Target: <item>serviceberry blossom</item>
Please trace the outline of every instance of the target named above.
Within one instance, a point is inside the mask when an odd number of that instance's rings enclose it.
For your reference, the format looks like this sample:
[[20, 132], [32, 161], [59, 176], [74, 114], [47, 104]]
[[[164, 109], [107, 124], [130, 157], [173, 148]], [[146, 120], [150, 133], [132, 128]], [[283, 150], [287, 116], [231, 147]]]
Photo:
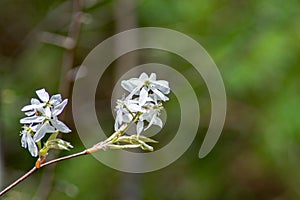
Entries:
[[[53, 112], [56, 116], [60, 114], [67, 103], [68, 101], [66, 98], [63, 102], [61, 96], [62, 95], [58, 94], [54, 95], [50, 98], [49, 94], [44, 90], [46, 89], [39, 89], [41, 90], [37, 90], [36, 93], [40, 99], [40, 100], [33, 98], [31, 100], [31, 104], [23, 107], [21, 110], [21, 111], [25, 112], [25, 115], [30, 116], [34, 115], [36, 111], [39, 111], [44, 112], [45, 116], [49, 117], [50, 119], [51, 115], [51, 107], [53, 110]], [[41, 103], [40, 101], [41, 99]]]
[[38, 148], [33, 139], [32, 136], [36, 131], [36, 125], [32, 127], [31, 125], [27, 126], [28, 125], [23, 126], [23, 130], [21, 132], [21, 137], [22, 135], [21, 142], [22, 147], [27, 148], [33, 157], [36, 157], [38, 154]]
[[139, 129], [138, 134], [143, 130], [143, 126], [144, 123], [140, 123], [140, 122], [147, 121], [148, 123], [148, 125], [144, 130], [147, 130], [152, 125], [156, 125], [162, 128], [163, 122], [162, 124], [162, 120], [159, 117], [160, 114], [163, 109], [163, 107], [161, 103], [155, 104], [149, 103], [146, 108], [144, 113], [140, 116], [138, 123], [138, 126], [140, 126], [142, 126], [136, 129]]
[[169, 99], [165, 94], [169, 94], [170, 90], [168, 81], [162, 80], [156, 80], [156, 74], [151, 72], [150, 78], [146, 73], [142, 73], [138, 78], [132, 78], [128, 80], [124, 80], [121, 82], [121, 86], [130, 93], [127, 97], [123, 97], [122, 100], [118, 100], [115, 109], [116, 113], [115, 124], [115, 131], [117, 131], [123, 124], [127, 124], [135, 120], [137, 136], [139, 136], [143, 130], [147, 130], [150, 126], [155, 125], [162, 127], [163, 123], [159, 116], [163, 109], [162, 102], [168, 101]]
[[140, 101], [145, 101], [146, 98], [152, 98], [153, 101], [157, 102], [157, 100], [167, 101], [170, 99], [164, 94], [169, 94], [170, 90], [168, 81], [162, 80], [156, 80], [156, 75], [155, 73], [151, 73], [150, 78], [146, 73], [142, 73], [139, 77], [140, 78], [132, 78], [128, 80], [123, 80], [121, 83], [122, 87], [130, 93], [127, 98], [130, 99], [134, 96], [132, 95], [137, 95], [140, 97]]
[[58, 115], [60, 115], [68, 102], [67, 98], [63, 101], [60, 94], [53, 95], [51, 98], [44, 88], [36, 91], [36, 93], [39, 99], [33, 98], [31, 100], [31, 104], [25, 106], [21, 109], [27, 117], [21, 119], [19, 123], [24, 124], [23, 129], [21, 132], [22, 137], [21, 140], [22, 147], [27, 148], [32, 156], [36, 157], [38, 154], [38, 149], [36, 143], [41, 141], [47, 133], [57, 133], [59, 132], [68, 133], [72, 131], [62, 122], [58, 119]]

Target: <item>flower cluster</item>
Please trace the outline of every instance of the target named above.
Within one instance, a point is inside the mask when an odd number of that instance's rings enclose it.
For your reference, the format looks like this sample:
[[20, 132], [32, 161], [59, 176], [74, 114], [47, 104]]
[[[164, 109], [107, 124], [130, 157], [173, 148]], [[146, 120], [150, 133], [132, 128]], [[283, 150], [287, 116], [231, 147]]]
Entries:
[[[60, 115], [68, 102], [67, 98], [63, 101], [60, 94], [53, 95], [51, 98], [44, 88], [36, 91], [36, 93], [39, 99], [33, 98], [31, 100], [31, 104], [23, 107], [21, 111], [25, 112], [26, 117], [21, 119], [19, 123], [23, 124], [23, 129], [21, 132], [21, 141], [22, 147], [27, 148], [33, 157], [44, 156], [50, 148], [63, 149], [73, 148], [69, 143], [57, 138], [56, 137], [59, 132], [66, 133], [72, 132], [62, 121], [58, 120], [58, 115]], [[42, 148], [41, 145], [41, 141], [45, 136], [47, 132], [52, 134]], [[40, 153], [43, 152], [43, 155]]]
[[128, 124], [131, 122], [137, 123], [136, 127], [137, 137], [139, 137], [142, 131], [147, 130], [150, 126], [155, 125], [162, 127], [163, 123], [159, 116], [163, 108], [162, 103], [170, 99], [165, 95], [170, 92], [169, 83], [164, 80], [156, 80], [156, 74], [151, 72], [150, 78], [146, 73], [142, 73], [138, 78], [132, 78], [128, 80], [124, 80], [120, 83], [122, 87], [130, 93], [127, 97], [123, 97], [122, 100], [118, 100], [115, 110], [116, 110], [115, 127], [114, 125], [115, 131], [119, 130], [124, 124]]

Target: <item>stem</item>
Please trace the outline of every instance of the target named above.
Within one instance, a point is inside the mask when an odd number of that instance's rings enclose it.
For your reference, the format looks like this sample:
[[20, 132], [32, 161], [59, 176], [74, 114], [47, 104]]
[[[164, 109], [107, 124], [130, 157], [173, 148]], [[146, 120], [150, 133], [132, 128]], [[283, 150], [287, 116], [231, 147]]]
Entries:
[[[120, 129], [114, 133], [108, 138], [103, 142], [107, 143], [111, 143], [109, 144], [113, 143], [129, 129], [131, 125], [135, 123], [138, 119], [141, 114], [142, 113], [138, 112], [133, 116], [133, 119], [123, 128], [124, 125], [120, 127]], [[94, 146], [101, 145], [102, 142], [99, 143]]]
[[21, 177], [19, 178], [14, 182], [7, 187], [3, 190], [0, 193], [0, 197], [13, 188], [21, 182], [27, 178], [37, 170], [36, 166], [35, 168], [34, 166], [33, 168]]
[[84, 151], [77, 153], [62, 157], [55, 159], [52, 160], [42, 164], [40, 167], [41, 168], [52, 164], [55, 163], [65, 160], [73, 158], [80, 156], [90, 154], [86, 151], [88, 150], [84, 150]]
[[[21, 182], [26, 179], [30, 176], [39, 169], [35, 167], [33, 167], [33, 168], [21, 177], [19, 178], [14, 182], [8, 186], [0, 192], [0, 197], [10, 190], [12, 189]], [[41, 164], [40, 168], [50, 165], [54, 163], [56, 163], [65, 160], [81, 156], [89, 154], [89, 152], [88, 150], [84, 150], [84, 151], [77, 153], [66, 156], [60, 158], [54, 159], [45, 163]], [[103, 147], [98, 149], [98, 150], [102, 149], [106, 146], [101, 146]]]

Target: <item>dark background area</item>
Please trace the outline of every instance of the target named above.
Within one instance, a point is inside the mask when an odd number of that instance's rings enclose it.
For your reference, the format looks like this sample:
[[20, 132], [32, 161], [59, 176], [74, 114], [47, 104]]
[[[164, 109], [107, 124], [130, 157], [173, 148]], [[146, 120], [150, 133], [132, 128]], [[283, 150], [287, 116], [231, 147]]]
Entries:
[[[201, 109], [201, 121], [198, 133], [192, 145], [181, 158], [169, 166], [158, 171], [142, 174], [127, 174], [107, 167], [91, 156], [81, 157], [59, 163], [51, 170], [42, 169], [8, 193], [3, 199], [140, 199], [202, 199], [207, 200], [228, 199], [269, 199], [280, 200], [300, 198], [300, 155], [300, 124], [299, 120], [300, 106], [299, 64], [300, 60], [300, 2], [296, 0], [282, 1], [278, 0], [254, 1], [221, 0], [188, 0], [184, 1], [166, 0], [85, 0], [80, 8], [82, 14], [78, 38], [70, 28], [72, 15], [79, 1], [37, 0], [1, 0], [0, 5], [0, 162], [1, 188], [5, 187], [32, 167], [35, 161], [26, 150], [21, 147], [19, 134], [21, 127], [18, 120], [24, 115], [20, 110], [35, 95], [34, 91], [44, 87], [52, 94], [62, 92], [64, 97], [71, 100], [73, 75], [76, 69], [91, 50], [102, 41], [117, 33], [131, 28], [152, 26], [174, 29], [190, 36], [204, 47], [218, 66], [223, 78], [227, 93], [228, 111], [225, 126], [220, 139], [211, 153], [203, 159], [198, 159], [198, 152], [208, 127], [210, 116], [210, 98], [204, 83], [200, 77], [195, 77], [191, 65], [178, 57], [169, 53], [150, 50], [130, 53], [117, 60], [106, 72], [99, 85], [99, 90], [96, 96], [96, 107], [99, 114], [98, 119], [108, 132], [113, 130], [113, 117], [110, 110], [110, 97], [114, 84], [122, 72], [121, 66], [133, 67], [132, 63], [142, 64], [149, 61], [167, 64], [180, 71], [191, 83], [197, 95]], [[84, 148], [77, 134], [72, 117], [71, 103], [68, 104], [63, 119], [74, 130], [71, 134], [62, 136], [76, 147], [69, 152], [61, 152], [60, 156], [79, 151]], [[169, 119], [165, 136], [158, 136], [163, 141], [160, 145], [172, 139], [172, 124], [178, 124], [178, 118]], [[60, 37], [70, 35], [76, 39], [75, 47]], [[170, 101], [169, 106], [177, 105], [177, 101]]]

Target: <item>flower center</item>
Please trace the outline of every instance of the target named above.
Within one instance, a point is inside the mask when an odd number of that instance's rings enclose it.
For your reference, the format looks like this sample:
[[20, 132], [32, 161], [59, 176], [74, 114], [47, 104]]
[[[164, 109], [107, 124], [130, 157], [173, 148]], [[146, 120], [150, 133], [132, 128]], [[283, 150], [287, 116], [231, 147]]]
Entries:
[[151, 83], [150, 80], [146, 80], [144, 83], [144, 86], [149, 87], [150, 83]]

